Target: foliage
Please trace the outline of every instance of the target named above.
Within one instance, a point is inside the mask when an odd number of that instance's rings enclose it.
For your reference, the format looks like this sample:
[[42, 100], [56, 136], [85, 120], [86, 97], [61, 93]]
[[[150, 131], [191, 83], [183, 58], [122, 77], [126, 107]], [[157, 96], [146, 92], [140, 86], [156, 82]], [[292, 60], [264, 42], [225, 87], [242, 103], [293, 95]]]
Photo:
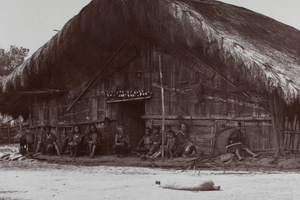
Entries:
[[17, 46], [11, 45], [9, 50], [1, 49], [0, 47], [0, 76], [4, 76], [9, 74], [15, 69], [19, 66], [24, 63], [25, 59], [29, 52], [29, 49], [24, 48], [22, 47], [18, 48]]

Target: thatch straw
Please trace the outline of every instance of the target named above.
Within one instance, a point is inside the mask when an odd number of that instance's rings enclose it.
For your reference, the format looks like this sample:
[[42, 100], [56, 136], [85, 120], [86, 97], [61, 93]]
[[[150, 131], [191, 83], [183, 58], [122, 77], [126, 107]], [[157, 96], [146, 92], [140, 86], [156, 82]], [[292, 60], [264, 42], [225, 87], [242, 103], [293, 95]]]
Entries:
[[94, 0], [72, 19], [48, 42], [37, 51], [18, 69], [2, 81], [2, 93], [9, 93], [20, 90], [30, 90], [40, 88], [58, 88], [67, 87], [70, 80], [75, 78], [88, 79], [99, 70], [99, 66], [103, 65], [134, 28], [140, 26], [140, 34], [135, 36], [135, 45], [142, 49], [143, 41], [147, 39], [153, 41], [157, 44], [165, 44], [165, 48], [171, 50], [172, 45], [179, 44], [207, 63], [218, 63], [229, 73], [235, 72], [259, 89], [272, 92], [276, 89], [288, 105], [299, 101], [300, 79], [297, 79], [300, 74], [300, 31], [272, 19], [248, 10], [216, 1], [193, 0]]

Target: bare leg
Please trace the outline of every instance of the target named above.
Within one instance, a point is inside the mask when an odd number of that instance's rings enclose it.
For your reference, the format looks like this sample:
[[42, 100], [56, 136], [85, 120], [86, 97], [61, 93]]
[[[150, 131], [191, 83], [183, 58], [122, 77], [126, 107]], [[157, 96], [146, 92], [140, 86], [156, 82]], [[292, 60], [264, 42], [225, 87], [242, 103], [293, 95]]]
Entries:
[[74, 146], [70, 145], [70, 157], [72, 157], [74, 153]]
[[238, 160], [242, 160], [243, 158], [240, 154], [240, 149], [237, 149], [235, 152], [238, 158]]
[[74, 147], [73, 157], [76, 157], [77, 156], [78, 146], [76, 144]]
[[153, 156], [153, 160], [154, 159], [161, 155], [161, 150], [157, 152], [155, 156]]
[[92, 147], [92, 151], [91, 156], [94, 156], [95, 151], [96, 147], [96, 145], [93, 145]]
[[260, 154], [256, 154], [253, 152], [248, 148], [244, 148], [244, 150], [245, 150], [253, 157], [258, 157], [259, 155]]
[[56, 143], [54, 143], [54, 146], [57, 152], [57, 155], [60, 156], [60, 151]]
[[92, 144], [89, 144], [89, 154], [90, 156], [93, 155], [92, 152]]
[[40, 140], [37, 145], [37, 147], [35, 153], [38, 153], [39, 149], [40, 149], [41, 145], [42, 142]]

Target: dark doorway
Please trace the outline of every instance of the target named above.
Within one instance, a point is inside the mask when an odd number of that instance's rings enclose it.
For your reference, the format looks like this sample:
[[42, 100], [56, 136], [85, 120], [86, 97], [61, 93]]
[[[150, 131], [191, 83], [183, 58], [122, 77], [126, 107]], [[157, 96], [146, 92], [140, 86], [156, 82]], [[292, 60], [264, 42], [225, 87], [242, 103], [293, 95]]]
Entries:
[[145, 127], [145, 123], [142, 117], [145, 113], [145, 102], [143, 101], [129, 101], [127, 102], [123, 102], [119, 104], [120, 112], [121, 120], [120, 120], [122, 124], [125, 128], [125, 132], [129, 135], [131, 143], [133, 147], [137, 146], [139, 141], [142, 137], [144, 134]]

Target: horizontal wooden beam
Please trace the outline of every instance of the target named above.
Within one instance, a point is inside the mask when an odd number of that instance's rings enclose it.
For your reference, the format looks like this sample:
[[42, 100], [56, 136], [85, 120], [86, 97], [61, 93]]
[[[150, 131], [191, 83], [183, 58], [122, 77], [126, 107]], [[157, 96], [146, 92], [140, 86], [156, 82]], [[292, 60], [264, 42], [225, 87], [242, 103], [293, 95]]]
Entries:
[[66, 91], [54, 90], [35, 90], [31, 91], [18, 91], [17, 94], [22, 95], [45, 95], [56, 94], [60, 94], [65, 92]]
[[[245, 121], [250, 121], [254, 120], [259, 121], [270, 121], [271, 119], [271, 117], [239, 117], [221, 116], [187, 116], [169, 115], [165, 115], [165, 119], [170, 120], [220, 120]], [[142, 119], [147, 120], [161, 120], [163, 116], [159, 115], [144, 115], [143, 114]]]
[[107, 101], [108, 105], [110, 103], [117, 103], [124, 102], [133, 101], [142, 100], [149, 99], [153, 96], [147, 96], [145, 97], [128, 98], [122, 99], [109, 100]]

